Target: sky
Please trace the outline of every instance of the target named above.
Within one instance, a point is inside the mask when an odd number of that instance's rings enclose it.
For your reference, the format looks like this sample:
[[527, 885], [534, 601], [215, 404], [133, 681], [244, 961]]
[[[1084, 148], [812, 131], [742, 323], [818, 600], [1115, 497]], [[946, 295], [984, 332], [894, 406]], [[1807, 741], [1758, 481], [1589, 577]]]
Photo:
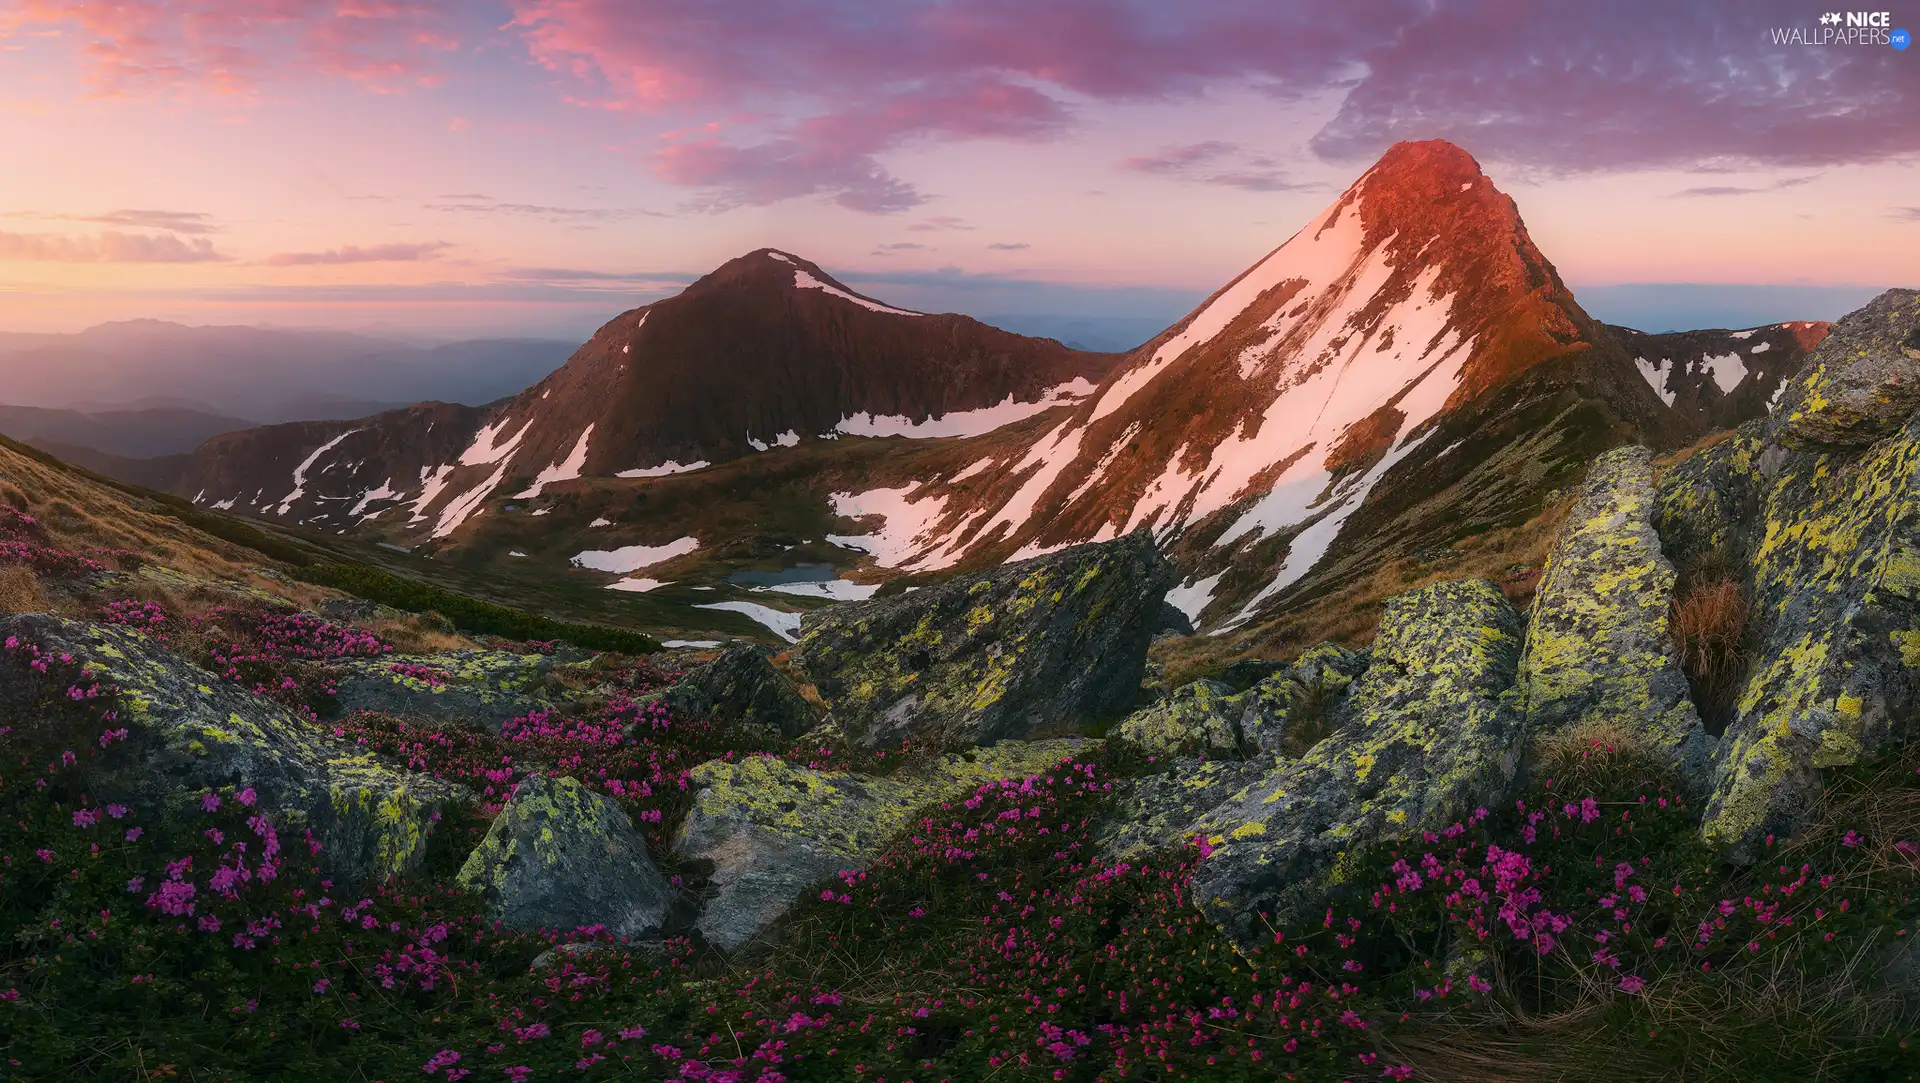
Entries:
[[1795, 0], [1684, 1], [1178, 0], [0, 0], [0, 331], [70, 331], [115, 318], [383, 329], [446, 337], [526, 333], [577, 338], [623, 309], [669, 294], [727, 259], [767, 245], [807, 256], [860, 290], [909, 307], [969, 314], [1169, 322], [1287, 238], [1399, 139], [1451, 138], [1518, 203], [1532, 236], [1593, 315], [1654, 330], [1837, 316], [1888, 285], [1920, 285], [1920, 48], [1894, 49], [1892, 28], [1920, 25], [1920, 0], [1840, 43], [1786, 43], [1828, 32], [1822, 7]]

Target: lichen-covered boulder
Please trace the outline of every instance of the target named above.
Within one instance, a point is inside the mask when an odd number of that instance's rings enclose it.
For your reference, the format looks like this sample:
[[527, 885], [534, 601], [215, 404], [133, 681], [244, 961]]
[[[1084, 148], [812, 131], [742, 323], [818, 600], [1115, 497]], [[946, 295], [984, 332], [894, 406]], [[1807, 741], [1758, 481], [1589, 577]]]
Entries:
[[1905, 344], [1920, 319], [1920, 290], [1896, 289], [1884, 292], [1866, 306], [1835, 322], [1807, 368], [1787, 386], [1775, 411], [1778, 440], [1787, 447], [1804, 450], [1859, 449], [1899, 432], [1920, 406], [1920, 357], [1909, 353]]
[[1112, 542], [1076, 546], [1053, 554], [960, 577], [901, 596], [817, 609], [804, 616], [796, 657], [844, 732], [869, 747], [910, 737], [985, 744], [1049, 729], [1110, 720], [1134, 706], [1139, 694], [1146, 650], [1174, 572], [1143, 530]]
[[986, 782], [1031, 775], [1098, 746], [1098, 741], [1067, 739], [1027, 743], [1011, 741], [944, 757], [925, 768], [881, 777], [842, 772], [818, 772], [767, 756], [703, 763], [691, 773], [699, 791], [675, 841], [675, 854], [712, 863], [712, 895], [695, 925], [709, 943], [734, 952], [761, 934], [813, 885], [843, 870], [861, 869], [927, 804], [955, 799]]
[[[1841, 389], [1864, 387], [1887, 369], [1885, 353], [1920, 326], [1920, 303], [1912, 291], [1894, 291], [1839, 322], [1815, 355], [1815, 364], [1755, 460], [1762, 488], [1750, 558], [1744, 568], [1751, 605], [1748, 639], [1754, 646], [1704, 816], [1702, 832], [1738, 860], [1757, 857], [1768, 834], [1784, 835], [1804, 824], [1820, 791], [1819, 769], [1873, 759], [1911, 736], [1911, 721], [1920, 704], [1920, 413], [1863, 449], [1833, 439], [1823, 450], [1792, 450], [1785, 441], [1808, 438], [1807, 420], [1840, 401]], [[1883, 429], [1886, 415], [1856, 394], [1845, 425], [1837, 412], [1824, 421], [1849, 439]], [[1868, 376], [1850, 376], [1853, 365], [1865, 366]]]
[[556, 703], [546, 691], [544, 676], [560, 663], [552, 656], [497, 650], [464, 650], [428, 655], [388, 655], [344, 660], [338, 667], [331, 716], [338, 717], [357, 710], [446, 721], [498, 733], [507, 721], [539, 710], [554, 710]]
[[1264, 935], [1263, 912], [1277, 925], [1314, 917], [1343, 880], [1342, 859], [1359, 848], [1443, 826], [1497, 800], [1513, 777], [1523, 728], [1512, 692], [1520, 645], [1520, 619], [1498, 590], [1483, 580], [1442, 582], [1387, 600], [1369, 665], [1336, 718], [1336, 731], [1297, 760], [1283, 761], [1194, 824], [1216, 848], [1196, 869], [1193, 894], [1203, 911], [1244, 944], [1257, 942]]
[[1113, 735], [1154, 753], [1167, 754], [1202, 752], [1215, 755], [1237, 756], [1241, 750], [1240, 707], [1239, 699], [1224, 682], [1203, 679], [1180, 687], [1166, 698], [1132, 713], [1114, 729]]
[[514, 930], [567, 930], [599, 924], [616, 936], [635, 937], [660, 930], [671, 900], [671, 889], [647, 853], [644, 841], [620, 806], [571, 777], [550, 778], [537, 774], [521, 782], [459, 872], [458, 883], [483, 898], [491, 915]]
[[1655, 501], [1651, 451], [1631, 445], [1606, 452], [1593, 463], [1580, 494], [1552, 547], [1533, 603], [1517, 681], [1527, 725], [1536, 734], [1601, 723], [1624, 727], [1647, 753], [1673, 769], [1697, 791], [1706, 785], [1713, 745], [1690, 698], [1690, 688], [1676, 658], [1669, 627], [1676, 574], [1650, 521]]
[[697, 668], [659, 696], [671, 705], [692, 716], [709, 716], [731, 723], [762, 727], [792, 738], [806, 731], [819, 721], [820, 711], [809, 703], [756, 645], [737, 644]]
[[1747, 422], [1728, 437], [1682, 461], [1660, 480], [1653, 520], [1665, 556], [1678, 567], [1698, 567], [1710, 561], [1741, 567], [1749, 558], [1754, 542], [1753, 533], [1768, 480], [1763, 468], [1776, 465], [1786, 452], [1778, 447], [1768, 454], [1768, 420]]
[[1243, 752], [1284, 752], [1303, 727], [1322, 728], [1340, 708], [1354, 680], [1367, 668], [1369, 655], [1324, 642], [1305, 651], [1281, 672], [1272, 674], [1234, 698]]
[[[286, 828], [312, 830], [323, 848], [318, 858], [334, 878], [355, 885], [416, 869], [443, 811], [472, 799], [463, 787], [411, 771], [297, 718], [269, 699], [254, 696], [166, 650], [148, 634], [121, 627], [78, 622], [43, 613], [0, 617], [0, 642], [12, 636], [50, 652], [68, 655], [120, 689], [133, 734], [111, 773], [95, 781], [96, 796], [120, 795], [130, 803], [182, 806], [204, 790], [253, 787], [262, 803]], [[0, 701], [7, 696], [6, 682], [0, 680]]]
[[1246, 760], [1179, 760], [1167, 771], [1115, 783], [1111, 811], [1097, 837], [1103, 855], [1110, 860], [1130, 860], [1160, 848], [1177, 845], [1192, 837], [1201, 817], [1273, 771], [1279, 762], [1273, 757], [1258, 757]]

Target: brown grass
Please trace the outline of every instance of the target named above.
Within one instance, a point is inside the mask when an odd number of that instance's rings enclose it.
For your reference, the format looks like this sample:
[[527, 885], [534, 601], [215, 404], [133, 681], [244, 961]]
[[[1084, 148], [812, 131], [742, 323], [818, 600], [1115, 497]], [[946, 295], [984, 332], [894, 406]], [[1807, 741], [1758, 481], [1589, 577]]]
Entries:
[[35, 572], [31, 568], [20, 565], [0, 566], [0, 614], [35, 612], [42, 612], [50, 609], [50, 603]]
[[1283, 616], [1226, 636], [1169, 637], [1153, 645], [1149, 654], [1164, 667], [1167, 687], [1175, 687], [1220, 671], [1233, 662], [1248, 658], [1291, 658], [1318, 642], [1331, 642], [1358, 649], [1371, 643], [1385, 599], [1443, 580], [1482, 578], [1495, 582], [1517, 606], [1524, 608], [1529, 602], [1553, 541], [1574, 502], [1570, 494], [1518, 526], [1490, 531], [1454, 542], [1451, 554], [1425, 564], [1407, 557], [1383, 564], [1371, 574]]
[[1654, 474], [1656, 481], [1668, 471], [1686, 461], [1694, 455], [1730, 438], [1737, 434], [1735, 429], [1721, 429], [1708, 434], [1694, 443], [1653, 461]]
[[1670, 634], [1708, 730], [1716, 734], [1724, 728], [1736, 700], [1747, 668], [1744, 641], [1750, 606], [1739, 584], [1721, 572], [1693, 576], [1693, 583], [1678, 593], [1670, 614]]
[[419, 654], [475, 649], [481, 646], [477, 642], [452, 630], [445, 618], [432, 612], [421, 614], [409, 614], [402, 618], [380, 618], [356, 623], [391, 643], [402, 653]]

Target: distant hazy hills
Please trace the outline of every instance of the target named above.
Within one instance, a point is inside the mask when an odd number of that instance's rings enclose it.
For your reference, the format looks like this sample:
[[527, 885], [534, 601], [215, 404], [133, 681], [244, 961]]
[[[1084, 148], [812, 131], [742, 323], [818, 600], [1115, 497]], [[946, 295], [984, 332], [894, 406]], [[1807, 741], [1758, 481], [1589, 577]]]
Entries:
[[[156, 319], [103, 324], [72, 335], [0, 333], [0, 404], [80, 410], [92, 415], [160, 406], [224, 418], [226, 427], [203, 431], [202, 437], [233, 427], [226, 422], [243, 418], [253, 423], [353, 418], [424, 399], [480, 405], [518, 392], [559, 367], [578, 344], [536, 339], [479, 339], [426, 347], [358, 334], [229, 326], [189, 327]], [[163, 454], [191, 449], [172, 441], [167, 451], [131, 451], [83, 438], [76, 431], [57, 437], [116, 454]], [[179, 418], [156, 420], [135, 439], [160, 438]]]

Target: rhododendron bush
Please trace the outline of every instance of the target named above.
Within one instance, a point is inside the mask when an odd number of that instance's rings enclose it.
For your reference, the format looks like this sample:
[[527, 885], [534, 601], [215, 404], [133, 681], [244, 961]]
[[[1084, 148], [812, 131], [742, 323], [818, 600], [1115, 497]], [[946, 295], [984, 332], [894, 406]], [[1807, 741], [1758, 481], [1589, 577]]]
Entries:
[[[1771, 1062], [1812, 1077], [1794, 1041], [1702, 1052], [1686, 1006], [1715, 998], [1738, 1013], [1741, 993], [1788, 969], [1810, 988], [1833, 989], [1867, 957], [1912, 936], [1915, 843], [1899, 827], [1920, 797], [1911, 765], [1835, 786], [1882, 795], [1855, 821], [1772, 847], [1764, 864], [1728, 871], [1694, 841], [1695, 811], [1654, 773], [1603, 749], [1564, 782], [1545, 778], [1510, 802], [1354, 860], [1347, 890], [1306, 921], [1271, 922], [1259, 945], [1234, 947], [1194, 906], [1190, 879], [1212, 849], [1204, 839], [1125, 863], [1100, 857], [1099, 825], [1117, 810], [1129, 762], [1118, 748], [925, 809], [873, 863], [818, 884], [758, 951], [728, 961], [689, 937], [624, 945], [597, 928], [519, 934], [495, 925], [449, 876], [516, 784], [534, 771], [578, 776], [627, 808], [668, 873], [698, 898], [702, 870], [669, 859], [671, 836], [690, 803], [688, 769], [707, 758], [775, 754], [823, 762], [833, 750], [677, 714], [641, 695], [660, 675], [611, 665], [607, 690], [580, 707], [517, 717], [498, 734], [361, 713], [318, 726], [407, 766], [470, 786], [479, 805], [443, 824], [417, 879], [350, 886], [326, 879], [318, 842], [240, 781], [162, 809], [99, 799], [92, 783], [140, 744], [112, 689], [72, 661], [15, 638], [0, 650], [0, 836], [0, 1041], [10, 1079], [617, 1079], [725, 1081], [1436, 1079], [1462, 1040], [1520, 1041], [1520, 1021], [1580, 1010], [1606, 1035], [1619, 1062], [1737, 1065], [1753, 1079]], [[325, 692], [328, 660], [386, 653], [378, 639], [307, 618], [225, 612], [202, 618], [208, 659], [237, 686], [309, 710]], [[1868, 1036], [1809, 1007], [1794, 1017], [1832, 1066], [1897, 1063], [1901, 1033]], [[164, 636], [192, 630], [163, 611], [126, 602], [102, 617]]]

